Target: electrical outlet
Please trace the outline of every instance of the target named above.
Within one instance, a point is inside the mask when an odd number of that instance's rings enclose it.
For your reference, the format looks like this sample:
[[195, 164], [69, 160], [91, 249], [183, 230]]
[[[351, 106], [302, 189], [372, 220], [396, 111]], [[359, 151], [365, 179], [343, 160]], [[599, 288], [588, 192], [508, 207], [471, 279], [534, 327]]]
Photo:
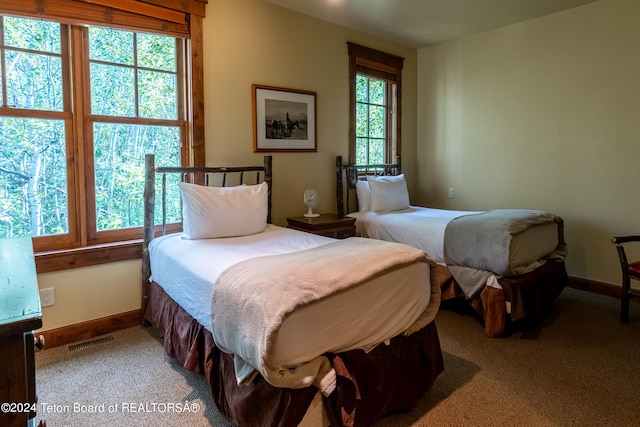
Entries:
[[51, 306], [54, 305], [55, 301], [54, 296], [54, 288], [47, 288], [39, 290], [40, 294], [41, 307]]
[[454, 188], [450, 187], [449, 189], [448, 187], [448, 197], [449, 199], [453, 199], [454, 197]]

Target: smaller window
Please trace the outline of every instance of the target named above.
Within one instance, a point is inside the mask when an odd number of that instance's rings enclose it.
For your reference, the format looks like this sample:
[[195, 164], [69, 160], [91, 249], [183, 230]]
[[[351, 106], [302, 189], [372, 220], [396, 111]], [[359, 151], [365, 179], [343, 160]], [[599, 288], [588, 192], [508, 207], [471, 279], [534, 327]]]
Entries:
[[356, 75], [356, 164], [381, 164], [385, 162], [385, 157], [387, 141], [387, 119], [386, 84], [383, 80], [377, 79], [361, 74]]
[[350, 98], [350, 145], [349, 149], [350, 163], [358, 165], [390, 163], [400, 152], [400, 95], [401, 73], [403, 58], [354, 44], [348, 43], [350, 59], [350, 79], [351, 83]]

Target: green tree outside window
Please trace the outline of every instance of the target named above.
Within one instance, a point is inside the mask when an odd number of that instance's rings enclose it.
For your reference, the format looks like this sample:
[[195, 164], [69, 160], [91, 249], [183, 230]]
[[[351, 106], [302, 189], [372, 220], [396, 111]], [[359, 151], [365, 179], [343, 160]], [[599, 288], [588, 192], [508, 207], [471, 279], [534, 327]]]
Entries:
[[386, 100], [386, 84], [383, 80], [377, 79], [361, 74], [356, 74], [356, 164], [384, 164], [385, 156], [386, 132], [387, 123], [386, 122], [387, 111]]
[[[2, 66], [0, 70], [0, 92], [3, 98], [0, 121], [0, 237], [30, 235], [34, 237], [63, 235], [70, 232], [70, 206], [76, 194], [70, 184], [69, 156], [73, 156], [71, 137], [73, 132], [72, 111], [68, 88], [78, 86], [62, 64], [71, 62], [71, 55], [85, 53], [73, 53], [62, 45], [62, 31], [69, 32], [69, 27], [50, 21], [4, 16], [0, 18]], [[142, 194], [144, 185], [144, 154], [155, 153], [157, 166], [180, 166], [182, 130], [178, 108], [178, 68], [177, 41], [175, 37], [91, 26], [87, 28], [90, 112], [86, 119], [92, 124], [87, 133], [93, 142], [93, 164], [95, 188], [89, 189], [95, 202], [96, 232], [143, 226]], [[173, 193], [169, 201], [169, 219], [174, 222], [180, 221], [179, 194]]]

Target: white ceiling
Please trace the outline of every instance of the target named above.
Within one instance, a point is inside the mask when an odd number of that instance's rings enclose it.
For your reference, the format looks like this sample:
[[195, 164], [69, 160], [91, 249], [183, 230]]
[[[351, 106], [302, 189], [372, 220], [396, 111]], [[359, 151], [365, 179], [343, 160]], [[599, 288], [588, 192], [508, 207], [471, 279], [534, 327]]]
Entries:
[[596, 1], [597, 0], [262, 0], [272, 4], [382, 38], [409, 47], [416, 49], [468, 36], [489, 30], [557, 12]]

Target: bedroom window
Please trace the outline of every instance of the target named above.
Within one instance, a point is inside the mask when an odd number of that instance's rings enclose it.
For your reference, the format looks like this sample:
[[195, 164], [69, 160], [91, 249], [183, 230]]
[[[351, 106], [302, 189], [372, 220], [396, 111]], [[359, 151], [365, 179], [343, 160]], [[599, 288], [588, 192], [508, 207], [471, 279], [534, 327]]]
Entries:
[[4, 16], [0, 24], [3, 30], [0, 37], [2, 53], [1, 61], [3, 114], [0, 118], [0, 187], [3, 195], [0, 201], [0, 237], [7, 237], [27, 235], [40, 236], [50, 236], [69, 233], [69, 193], [67, 185], [67, 145], [66, 132], [70, 117], [65, 113], [62, 80], [68, 70], [63, 69], [63, 56], [61, 39], [65, 30], [59, 24]]
[[403, 63], [403, 58], [348, 42], [348, 47], [350, 59], [350, 143], [349, 150], [350, 164], [360, 165], [389, 163], [393, 161], [396, 155], [400, 155], [400, 117], [401, 71]]
[[109, 231], [143, 226], [143, 211], [144, 159], [145, 153], [154, 153], [158, 166], [180, 165], [183, 113], [178, 109], [181, 78], [178, 73], [177, 54], [177, 39], [173, 37], [88, 26], [89, 89], [91, 104], [87, 120], [93, 125], [87, 129], [93, 142], [93, 174], [87, 179], [94, 181], [90, 187], [95, 188], [95, 225], [90, 228], [95, 231], [94, 238], [100, 241], [109, 241]]
[[382, 80], [357, 73], [356, 78], [356, 160], [355, 164], [380, 164], [385, 163], [386, 145], [388, 139], [386, 130], [388, 126], [387, 119], [388, 114], [387, 97], [387, 84]]
[[[46, 5], [58, 5], [61, 19], [46, 14], [49, 9], [20, 10], [20, 16], [5, 10], [4, 1], [0, 7], [0, 154], [0, 238], [32, 235], [38, 272], [42, 272], [140, 257], [143, 219], [144, 154], [154, 152], [157, 166], [201, 166], [204, 160], [204, 147], [193, 142], [196, 135], [202, 135], [201, 123], [194, 123], [191, 95], [187, 88], [193, 88], [192, 49], [201, 49], [201, 43], [191, 43], [187, 14], [143, 4], [144, 14], [87, 3], [64, 0], [49, 0]], [[135, 2], [122, 6], [138, 9]], [[149, 11], [159, 14], [163, 19], [148, 15]]]

